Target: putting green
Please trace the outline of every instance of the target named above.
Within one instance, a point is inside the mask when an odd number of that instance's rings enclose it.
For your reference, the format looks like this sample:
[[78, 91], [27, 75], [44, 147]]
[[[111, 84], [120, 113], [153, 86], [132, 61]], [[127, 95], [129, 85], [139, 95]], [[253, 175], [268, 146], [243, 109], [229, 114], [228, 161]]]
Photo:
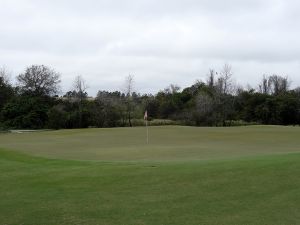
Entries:
[[300, 151], [300, 127], [264, 126], [235, 127], [229, 128], [205, 128], [174, 126], [167, 126], [163, 127], [149, 127], [150, 140], [149, 144], [146, 144], [146, 131], [144, 127], [132, 128], [96, 129], [61, 130], [32, 133], [12, 134], [0, 135], [0, 148], [8, 149], [39, 156], [50, 158], [84, 160], [115, 161], [182, 161], [199, 160], [222, 159], [236, 158], [248, 156], [291, 153]]
[[178, 127], [150, 127], [150, 145], [145, 144], [145, 128], [90, 129], [53, 131], [17, 134], [0, 134], [0, 224], [9, 225], [21, 224], [40, 225], [74, 225], [114, 225], [118, 224], [127, 225], [223, 225], [242, 224], [261, 225], [265, 224], [280, 225], [300, 224], [300, 127], [259, 126], [226, 128], [210, 128]]

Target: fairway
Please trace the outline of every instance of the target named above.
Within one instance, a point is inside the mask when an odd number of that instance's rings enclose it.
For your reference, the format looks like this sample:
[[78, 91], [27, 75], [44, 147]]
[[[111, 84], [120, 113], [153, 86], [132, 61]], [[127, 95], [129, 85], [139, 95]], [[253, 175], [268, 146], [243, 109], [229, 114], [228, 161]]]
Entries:
[[21, 224], [40, 225], [70, 224], [109, 225], [196, 225], [200, 224], [213, 225], [249, 224], [260, 225], [268, 224], [277, 225], [285, 225], [300, 224], [300, 127], [258, 126], [223, 128], [206, 128], [171, 126], [150, 127], [150, 143], [146, 145], [146, 131], [144, 127], [132, 128], [63, 130], [17, 134], [0, 134], [0, 224], [7, 225]]

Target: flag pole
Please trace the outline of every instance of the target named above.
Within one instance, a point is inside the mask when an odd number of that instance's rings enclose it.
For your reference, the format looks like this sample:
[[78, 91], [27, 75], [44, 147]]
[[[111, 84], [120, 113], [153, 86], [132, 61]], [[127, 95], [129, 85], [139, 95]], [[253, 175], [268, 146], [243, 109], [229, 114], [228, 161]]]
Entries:
[[148, 120], [146, 118], [146, 123], [147, 137], [147, 145], [149, 142], [149, 135], [148, 124]]
[[146, 125], [146, 142], [148, 145], [149, 141], [149, 137], [148, 122], [148, 114], [146, 109], [144, 116], [145, 123]]

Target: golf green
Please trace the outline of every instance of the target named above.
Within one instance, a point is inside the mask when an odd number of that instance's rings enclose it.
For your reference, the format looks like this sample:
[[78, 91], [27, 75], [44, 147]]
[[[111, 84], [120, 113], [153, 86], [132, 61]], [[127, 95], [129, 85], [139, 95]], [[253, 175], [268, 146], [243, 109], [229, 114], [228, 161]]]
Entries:
[[50, 158], [82, 160], [113, 161], [181, 161], [217, 159], [236, 158], [247, 156], [288, 153], [299, 151], [300, 141], [300, 127], [262, 126], [237, 127], [227, 128], [205, 128], [174, 126], [167, 126], [163, 127], [149, 127], [149, 144], [146, 144], [146, 131], [144, 127], [130, 128], [93, 129], [64, 130], [43, 132], [0, 135], [0, 147], [10, 149], [28, 154]]
[[242, 224], [264, 224], [281, 225], [300, 224], [300, 127], [258, 126], [223, 128], [205, 128], [169, 126], [165, 127], [149, 127], [150, 143], [146, 144], [146, 128], [86, 129], [53, 131], [0, 135], [0, 225], [22, 224], [27, 225], [50, 224], [91, 224], [110, 225], [114, 224], [133, 225], [147, 224], [155, 225]]

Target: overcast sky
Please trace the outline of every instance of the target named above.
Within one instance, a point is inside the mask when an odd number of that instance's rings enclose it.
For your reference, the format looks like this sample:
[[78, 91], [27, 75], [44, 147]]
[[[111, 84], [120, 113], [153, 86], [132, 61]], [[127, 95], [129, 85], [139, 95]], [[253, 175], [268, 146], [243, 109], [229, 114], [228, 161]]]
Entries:
[[136, 90], [143, 93], [154, 93], [172, 83], [184, 87], [191, 85], [198, 79], [205, 80], [210, 68], [219, 71], [224, 63], [232, 64], [235, 81], [245, 86], [249, 84], [256, 87], [263, 74], [277, 74], [287, 76], [293, 81], [293, 86], [300, 86], [300, 0], [294, 0], [107, 0], [51, 0], [47, 1], [35, 0], [0, 0], [0, 66], [6, 66], [15, 77], [31, 64], [43, 64], [53, 68], [62, 75], [63, 92], [69, 90], [75, 75], [82, 75], [89, 85], [88, 93], [94, 96], [98, 90], [120, 90], [127, 74], [134, 74]]

